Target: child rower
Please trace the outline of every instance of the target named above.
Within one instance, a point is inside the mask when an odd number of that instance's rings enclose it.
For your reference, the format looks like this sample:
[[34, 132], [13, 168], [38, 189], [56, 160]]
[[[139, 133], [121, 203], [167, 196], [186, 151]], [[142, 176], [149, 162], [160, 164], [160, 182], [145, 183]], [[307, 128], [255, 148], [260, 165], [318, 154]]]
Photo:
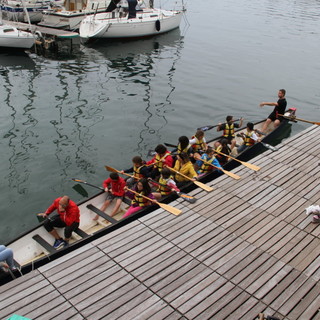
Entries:
[[[229, 159], [227, 156], [228, 155], [231, 153], [231, 150], [228, 145], [228, 140], [224, 138], [222, 139], [221, 139], [215, 149], [217, 152], [216, 157], [219, 162], [222, 166], [227, 163]], [[218, 153], [220, 152], [224, 154], [222, 154]]]
[[160, 144], [155, 148], [156, 154], [153, 158], [153, 159], [147, 162], [147, 166], [153, 165], [153, 168], [150, 175], [152, 179], [155, 179], [159, 177], [162, 170], [164, 166], [172, 167], [173, 165], [173, 159], [170, 153], [164, 145]]
[[260, 141], [256, 134], [254, 130], [254, 124], [250, 122], [247, 123], [246, 131], [243, 134], [243, 132], [240, 134], [238, 135], [241, 136], [243, 140], [243, 144], [239, 147], [238, 146], [237, 152], [239, 153], [243, 151], [249, 147]]
[[131, 204], [129, 208], [126, 212], [123, 217], [124, 218], [143, 209], [144, 208], [152, 204], [150, 201], [143, 197], [144, 196], [145, 196], [151, 199], [154, 199], [154, 196], [152, 195], [150, 186], [147, 180], [143, 178], [138, 181], [135, 188], [136, 193], [133, 194], [133, 198]]
[[[107, 191], [107, 197], [104, 203], [100, 209], [100, 210], [104, 212], [111, 203], [114, 199], [115, 201], [115, 205], [110, 215], [112, 218], [117, 213], [121, 205], [125, 192], [124, 188], [125, 188], [126, 184], [125, 180], [116, 173], [115, 172], [111, 172], [109, 178], [103, 181], [103, 187], [106, 193]], [[99, 215], [96, 215], [93, 219], [93, 220], [97, 220], [99, 217]]]
[[166, 167], [164, 167], [161, 172], [160, 178], [159, 179], [159, 183], [155, 183], [151, 181], [149, 182], [158, 187], [157, 193], [156, 191], [152, 193], [154, 197], [156, 200], [160, 200], [162, 196], [164, 196], [168, 195], [173, 192], [180, 192], [174, 180], [170, 170]]
[[197, 178], [197, 174], [187, 154], [186, 153], [182, 153], [178, 155], [177, 154], [177, 159], [175, 163], [174, 170], [175, 170], [190, 178], [190, 179], [188, 179], [179, 174], [175, 174], [175, 179], [177, 182], [177, 187], [180, 188], [192, 179], [194, 182]]
[[193, 153], [193, 149], [191, 145], [187, 136], [180, 136], [178, 140], [179, 142], [176, 150], [178, 154], [183, 153], [185, 153], [189, 155]]
[[134, 165], [130, 168], [126, 170], [121, 171], [121, 173], [133, 173], [134, 178], [128, 178], [126, 181], [127, 186], [130, 188], [134, 187], [134, 186], [138, 180], [142, 178], [146, 178], [150, 177], [150, 168], [146, 166], [146, 162], [142, 160], [141, 156], [136, 156], [132, 158], [132, 163]]
[[[204, 131], [200, 130], [198, 130], [194, 136], [189, 141], [189, 142], [192, 146], [194, 159], [200, 158], [202, 153], [206, 151], [207, 149], [207, 145], [206, 140], [204, 136]], [[201, 163], [196, 161], [195, 164], [196, 171], [201, 165]]]
[[235, 147], [236, 143], [235, 136], [235, 128], [239, 128], [242, 127], [243, 122], [243, 118], [240, 119], [240, 123], [235, 123], [235, 120], [233, 120], [233, 116], [230, 116], [230, 115], [226, 117], [226, 123], [219, 123], [217, 129], [218, 132], [223, 130], [223, 137], [227, 139], [229, 144], [231, 145], [231, 150]]
[[212, 171], [216, 169], [218, 169], [214, 167], [222, 168], [218, 160], [216, 159], [214, 150], [213, 148], [209, 146], [207, 149], [206, 153], [205, 153], [201, 156], [201, 160], [199, 160], [201, 163], [200, 169], [198, 170], [198, 174], [201, 175], [203, 175]]

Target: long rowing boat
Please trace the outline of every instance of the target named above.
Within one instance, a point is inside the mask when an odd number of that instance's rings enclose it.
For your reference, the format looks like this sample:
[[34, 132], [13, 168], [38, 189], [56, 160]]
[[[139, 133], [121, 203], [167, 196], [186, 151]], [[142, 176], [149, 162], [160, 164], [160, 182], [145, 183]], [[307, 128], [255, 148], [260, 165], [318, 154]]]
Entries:
[[[96, 194], [78, 203], [80, 211], [80, 225], [78, 230], [74, 232], [68, 246], [58, 250], [54, 248], [52, 244], [54, 239], [44, 228], [42, 222], [37, 226], [32, 229], [27, 231], [5, 245], [13, 250], [15, 262], [19, 270], [8, 274], [0, 273], [0, 284], [6, 283], [16, 277], [27, 273], [80, 247], [129, 223], [157, 209], [158, 205], [152, 205], [122, 220], [122, 216], [129, 206], [127, 202], [123, 202], [118, 213], [115, 217], [111, 217], [107, 214], [113, 209], [113, 203], [109, 206], [106, 213], [99, 210], [105, 200], [105, 192], [102, 190]], [[224, 170], [229, 171], [239, 166], [242, 161], [247, 161], [264, 151], [272, 144], [277, 144], [284, 138], [289, 136], [291, 132], [286, 129], [291, 127], [288, 123], [289, 119], [284, 119], [278, 128], [274, 128], [272, 122], [268, 128], [268, 133], [259, 142], [248, 148], [238, 155], [234, 155], [240, 162], [232, 159], [223, 166]], [[198, 179], [203, 183], [210, 181], [221, 175], [221, 171], [215, 170]], [[184, 192], [189, 192], [198, 186], [190, 182], [180, 190]], [[177, 194], [173, 193], [164, 198], [161, 202], [168, 203], [178, 198]], [[254, 123], [256, 130], [261, 130], [265, 120]], [[208, 141], [208, 144], [213, 146], [215, 142], [221, 138], [221, 136]], [[285, 115], [294, 115], [296, 109], [290, 109]], [[240, 133], [246, 130], [244, 128], [238, 128], [235, 133]], [[63, 237], [63, 229], [56, 229]], [[242, 144], [240, 138], [236, 136], [237, 143]], [[97, 213], [99, 216], [99, 220], [93, 220]]]

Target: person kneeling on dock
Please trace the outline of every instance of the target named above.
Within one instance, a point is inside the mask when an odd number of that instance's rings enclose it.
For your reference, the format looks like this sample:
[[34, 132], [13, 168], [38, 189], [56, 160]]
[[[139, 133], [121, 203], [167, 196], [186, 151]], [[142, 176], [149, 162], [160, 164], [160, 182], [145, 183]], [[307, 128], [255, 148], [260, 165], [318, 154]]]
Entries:
[[162, 170], [159, 181], [160, 182], [156, 183], [151, 180], [149, 180], [151, 184], [155, 185], [158, 188], [157, 192], [152, 193], [155, 199], [159, 200], [164, 196], [168, 195], [173, 192], [180, 192], [180, 190], [176, 185], [175, 181], [174, 181], [170, 171], [171, 170], [166, 167], [162, 169]]
[[253, 145], [257, 142], [260, 141], [255, 132], [254, 131], [254, 124], [248, 121], [246, 131], [247, 132], [239, 134], [243, 139], [244, 140], [243, 144], [239, 147], [238, 146], [237, 152], [240, 153], [249, 147]]
[[[143, 209], [143, 208], [152, 204], [150, 201], [145, 198], [146, 197], [151, 198], [149, 199], [154, 199], [154, 196], [152, 195], [150, 186], [148, 182], [148, 180], [143, 178], [143, 179], [139, 180], [136, 185], [135, 191], [131, 205], [123, 217], [124, 218]], [[127, 189], [125, 186], [125, 190]]]
[[[43, 226], [55, 239], [53, 247], [57, 249], [63, 246], [67, 246], [70, 238], [71, 238], [72, 232], [76, 230], [79, 226], [80, 218], [80, 212], [78, 207], [74, 201], [70, 200], [68, 196], [63, 196], [55, 199], [52, 205], [42, 215], [44, 218], [48, 218], [44, 222]], [[59, 236], [58, 232], [53, 228], [65, 228], [64, 232], [65, 238], [64, 240]], [[57, 210], [58, 215], [52, 217], [48, 217], [54, 210]]]
[[202, 163], [198, 173], [199, 175], [203, 175], [212, 171], [216, 169], [218, 169], [214, 167], [222, 168], [219, 162], [216, 158], [214, 152], [215, 150], [211, 147], [209, 146], [207, 149], [206, 153], [205, 153], [201, 156], [201, 160], [198, 161]]
[[[107, 191], [107, 196], [106, 200], [100, 209], [100, 210], [104, 212], [113, 200], [115, 199], [116, 201], [115, 205], [110, 215], [112, 218], [117, 213], [121, 205], [125, 192], [126, 181], [116, 173], [111, 171], [110, 176], [110, 177], [103, 182], [103, 186], [106, 193]], [[94, 220], [98, 220], [99, 216], [100, 215], [96, 215], [93, 219]]]

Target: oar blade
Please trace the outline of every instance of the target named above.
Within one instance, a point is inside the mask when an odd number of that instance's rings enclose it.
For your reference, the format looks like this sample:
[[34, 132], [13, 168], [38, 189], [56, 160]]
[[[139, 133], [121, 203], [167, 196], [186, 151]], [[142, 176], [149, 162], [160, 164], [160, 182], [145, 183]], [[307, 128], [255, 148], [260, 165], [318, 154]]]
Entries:
[[241, 177], [238, 175], [226, 170], [222, 170], [225, 174], [233, 178], [234, 179], [239, 180]]
[[196, 202], [197, 199], [196, 198], [185, 193], [180, 192], [176, 193], [184, 200], [192, 204]]
[[265, 143], [261, 141], [261, 144], [267, 148], [268, 149], [274, 152], [279, 150], [279, 148], [273, 146], [267, 143]]
[[72, 188], [82, 196], [84, 197], [88, 197], [89, 195], [87, 191], [79, 184], [77, 184], [72, 187]]
[[242, 164], [251, 169], [251, 170], [258, 171], [261, 169], [260, 167], [250, 163], [246, 162], [242, 162]]
[[201, 188], [208, 192], [210, 192], [214, 190], [215, 189], [205, 184], [198, 181], [193, 181], [194, 183], [195, 184]]
[[105, 169], [110, 172], [117, 172], [119, 171], [109, 166], [105, 166]]
[[181, 210], [166, 204], [158, 202], [158, 205], [165, 210], [175, 215], [179, 215], [183, 212]]

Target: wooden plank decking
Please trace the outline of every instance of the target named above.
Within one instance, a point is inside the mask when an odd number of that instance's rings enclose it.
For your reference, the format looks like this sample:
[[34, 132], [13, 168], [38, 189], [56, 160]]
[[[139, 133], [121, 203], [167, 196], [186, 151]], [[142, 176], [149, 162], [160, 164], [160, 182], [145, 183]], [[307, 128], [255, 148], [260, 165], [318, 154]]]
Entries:
[[34, 319], [219, 319], [257, 319], [259, 312], [288, 320], [320, 319], [320, 225], [311, 224], [311, 217], [306, 217], [305, 208], [313, 204], [320, 204], [320, 158], [318, 138], [320, 127], [314, 126], [285, 141], [278, 152], [269, 151], [250, 161], [263, 168], [256, 173], [242, 166], [233, 171], [243, 178], [236, 181], [225, 175], [209, 183], [216, 189], [209, 194], [199, 188], [192, 192], [199, 200], [193, 205], [179, 199], [171, 204], [183, 210], [181, 216], [175, 216], [160, 209], [73, 252], [1, 287], [0, 292], [0, 319], [5, 319], [14, 313]]

